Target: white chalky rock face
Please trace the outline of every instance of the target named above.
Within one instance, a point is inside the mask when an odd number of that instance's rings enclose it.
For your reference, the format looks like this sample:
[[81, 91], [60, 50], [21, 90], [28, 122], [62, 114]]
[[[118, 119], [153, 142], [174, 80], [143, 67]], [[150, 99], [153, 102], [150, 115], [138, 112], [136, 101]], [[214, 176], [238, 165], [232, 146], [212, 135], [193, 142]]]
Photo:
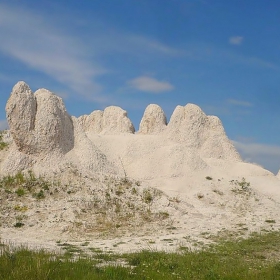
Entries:
[[203, 137], [204, 137], [203, 142], [201, 149], [201, 156], [207, 158], [212, 158], [223, 159], [233, 161], [241, 161], [241, 157], [233, 145], [228, 138], [225, 132], [222, 124], [219, 118], [215, 116], [208, 116], [208, 121]]
[[132, 135], [135, 131], [133, 124], [127, 116], [127, 112], [119, 107], [113, 106], [108, 107], [103, 111], [98, 110], [78, 118], [69, 116], [61, 99], [46, 89], [39, 89], [33, 94], [28, 85], [23, 82], [18, 82], [14, 87], [6, 106], [7, 117], [13, 142], [7, 153], [6, 159], [0, 162], [0, 169], [5, 172], [10, 172], [33, 167], [44, 171], [48, 165], [52, 170], [58, 170], [66, 163], [72, 163], [85, 173], [91, 172], [109, 174], [121, 172], [124, 167], [118, 164], [120, 157], [128, 173], [139, 178], [154, 178], [161, 177], [164, 173], [168, 178], [182, 176], [189, 172], [205, 170], [212, 164], [216, 164], [215, 160], [242, 161], [239, 155], [226, 135], [222, 124], [218, 117], [208, 116], [197, 106], [193, 104], [176, 107], [168, 124], [164, 112], [158, 105], [152, 104], [147, 107], [143, 115], [137, 135]]
[[97, 134], [101, 132], [102, 131], [103, 115], [103, 111], [99, 110], [95, 110], [97, 111], [93, 111], [90, 115], [84, 115], [79, 117], [78, 120], [79, 123], [82, 127], [85, 132], [87, 132], [89, 131]]
[[150, 104], [146, 109], [142, 118], [141, 123], [140, 121], [139, 133], [146, 134], [157, 134], [165, 130], [166, 128], [167, 122], [165, 114], [161, 107], [155, 104]]
[[74, 142], [74, 134], [72, 120], [68, 114], [62, 101], [62, 99], [45, 89], [39, 89], [33, 94], [28, 85], [23, 82], [18, 82], [14, 87], [6, 106], [6, 113], [12, 136], [19, 151], [27, 155], [46, 154], [53, 152], [60, 152], [64, 154], [73, 148]]
[[208, 116], [197, 106], [193, 104], [187, 104], [185, 107], [181, 106], [177, 106], [174, 111], [169, 122], [167, 132], [169, 139], [170, 139], [183, 144], [190, 148], [196, 149], [199, 154], [204, 158], [209, 158], [224, 159], [236, 161], [241, 161], [241, 158], [232, 144], [227, 137], [222, 124], [218, 117], [212, 116]]
[[18, 82], [13, 88], [11, 95], [6, 105], [6, 113], [7, 119], [10, 129], [12, 136], [19, 150], [27, 154], [30, 153], [31, 145], [34, 143], [33, 134], [35, 118], [37, 106], [35, 97], [26, 83], [22, 82]]
[[177, 106], [174, 111], [171, 117], [170, 121], [168, 125], [168, 129], [167, 133], [168, 133], [170, 139], [180, 142], [189, 147], [198, 148], [201, 144], [201, 140], [203, 133], [204, 128], [207, 121], [207, 117], [203, 111], [197, 106], [193, 104], [187, 104], [185, 107], [181, 106]]
[[128, 117], [127, 116], [127, 112], [119, 107], [115, 106], [110, 106], [106, 108], [105, 109], [103, 114], [102, 123], [102, 134], [109, 134], [130, 133], [134, 133], [135, 129], [132, 123]]

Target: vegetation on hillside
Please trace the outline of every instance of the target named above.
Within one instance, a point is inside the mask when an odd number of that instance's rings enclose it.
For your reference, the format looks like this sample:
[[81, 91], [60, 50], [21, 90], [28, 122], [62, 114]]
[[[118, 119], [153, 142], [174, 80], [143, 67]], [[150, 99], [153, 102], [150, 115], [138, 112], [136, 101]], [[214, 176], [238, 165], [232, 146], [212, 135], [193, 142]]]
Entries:
[[4, 132], [0, 131], [0, 151], [7, 147], [9, 145], [7, 143], [3, 141], [3, 133]]

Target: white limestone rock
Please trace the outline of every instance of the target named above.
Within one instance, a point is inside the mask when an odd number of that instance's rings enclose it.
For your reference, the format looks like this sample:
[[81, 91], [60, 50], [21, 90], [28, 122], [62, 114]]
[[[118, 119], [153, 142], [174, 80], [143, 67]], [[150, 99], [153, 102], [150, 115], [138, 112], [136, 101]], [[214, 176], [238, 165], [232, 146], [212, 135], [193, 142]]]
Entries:
[[11, 134], [19, 151], [28, 155], [41, 155], [56, 152], [66, 153], [73, 148], [74, 142], [74, 134], [72, 120], [68, 114], [61, 98], [57, 96], [45, 89], [39, 89], [33, 94], [27, 84], [23, 82], [18, 82], [14, 87], [6, 106], [6, 112], [7, 118], [10, 128]]
[[187, 104], [185, 107], [181, 106], [177, 106], [174, 111], [169, 122], [167, 132], [168, 138], [187, 146], [189, 148], [195, 149], [202, 158], [209, 158], [224, 159], [234, 161], [241, 161], [240, 156], [226, 135], [221, 121], [216, 116], [207, 116], [197, 105], [191, 104]]
[[6, 115], [7, 119], [10, 129], [11, 134], [19, 150], [26, 154], [32, 153], [35, 143], [33, 135], [34, 133], [34, 126], [37, 107], [36, 99], [28, 85], [24, 82], [19, 82], [13, 87], [11, 95], [6, 105]]
[[90, 115], [86, 115], [80, 116], [77, 120], [78, 122], [82, 127], [85, 132], [92, 132], [97, 134], [101, 132], [102, 131], [103, 115], [103, 111], [99, 110], [94, 110]]
[[156, 134], [160, 133], [166, 129], [167, 123], [166, 117], [164, 112], [161, 107], [155, 104], [150, 104], [146, 108], [139, 127], [139, 133], [144, 134]]
[[215, 116], [208, 116], [208, 122], [206, 127], [204, 130], [204, 135], [203, 143], [201, 147], [201, 156], [206, 158], [210, 158], [223, 159], [233, 161], [241, 161], [241, 158], [234, 146], [228, 138], [225, 132], [222, 124], [219, 118]]
[[106, 108], [105, 109], [103, 114], [102, 125], [102, 130], [101, 134], [110, 134], [129, 133], [134, 133], [135, 129], [132, 123], [128, 117], [127, 116], [127, 112], [119, 107], [115, 106], [110, 106]]
[[174, 141], [182, 143], [188, 147], [197, 148], [201, 147], [201, 141], [203, 137], [203, 133], [205, 125], [208, 122], [207, 117], [203, 111], [196, 105], [192, 104], [187, 104], [185, 107], [181, 106], [177, 106], [174, 111], [168, 124], [168, 128], [167, 133], [170, 139], [174, 140]]

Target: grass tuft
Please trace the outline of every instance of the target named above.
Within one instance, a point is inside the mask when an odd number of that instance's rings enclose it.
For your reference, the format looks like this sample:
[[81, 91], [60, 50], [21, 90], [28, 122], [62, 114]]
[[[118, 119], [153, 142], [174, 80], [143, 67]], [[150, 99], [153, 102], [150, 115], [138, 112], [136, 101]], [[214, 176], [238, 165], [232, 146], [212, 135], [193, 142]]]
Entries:
[[68, 252], [68, 254], [62, 255], [55, 255], [42, 250], [36, 251], [32, 251], [25, 248], [12, 249], [7, 246], [1, 246], [0, 261], [0, 279], [31, 279], [96, 279], [100, 280], [107, 279], [133, 279], [137, 280], [144, 279], [164, 280], [179, 279], [226, 279], [237, 280], [244, 279], [249, 280], [276, 279], [280, 279], [280, 232], [276, 231], [264, 235], [254, 234], [248, 239], [231, 242], [229, 241], [222, 241], [215, 246], [198, 251], [182, 250], [178, 253], [155, 252], [146, 250], [136, 253], [132, 253], [120, 255], [114, 255], [93, 250], [93, 257], [78, 257], [73, 260], [73, 254], [79, 254], [80, 250], [75, 246], [66, 243], [62, 244]]

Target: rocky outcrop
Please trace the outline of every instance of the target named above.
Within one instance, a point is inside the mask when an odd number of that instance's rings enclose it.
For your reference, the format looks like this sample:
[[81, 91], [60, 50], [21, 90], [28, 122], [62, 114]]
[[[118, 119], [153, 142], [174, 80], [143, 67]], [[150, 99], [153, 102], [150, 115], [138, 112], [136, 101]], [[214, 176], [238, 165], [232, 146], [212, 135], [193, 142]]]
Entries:
[[80, 124], [85, 132], [91, 131], [92, 132], [97, 134], [101, 132], [102, 131], [103, 115], [103, 111], [99, 110], [95, 110], [97, 111], [93, 111], [90, 115], [85, 115], [81, 116], [77, 119], [79, 124]]
[[204, 158], [209, 158], [224, 159], [232, 161], [241, 161], [241, 157], [233, 145], [228, 138], [225, 132], [222, 124], [219, 118], [215, 116], [207, 116], [208, 121], [204, 131], [203, 137], [200, 154]]
[[119, 107], [115, 106], [112, 106], [105, 108], [104, 112], [99, 110], [94, 111], [89, 115], [84, 115], [78, 118], [78, 122], [82, 127], [85, 132], [91, 132], [97, 134], [109, 134], [130, 133], [134, 133], [135, 129], [131, 121], [127, 116], [127, 112]]
[[27, 84], [23, 82], [18, 82], [14, 87], [6, 106], [6, 114], [12, 137], [19, 151], [28, 155], [42, 155], [54, 152], [60, 152], [64, 154], [73, 148], [74, 144], [74, 131], [71, 117], [68, 114], [63, 103], [62, 99], [45, 89], [38, 89], [34, 95]]
[[221, 121], [216, 116], [207, 116], [197, 105], [191, 104], [187, 104], [185, 107], [181, 106], [176, 107], [172, 115], [167, 128], [167, 134], [169, 139], [181, 143], [186, 146], [195, 150], [204, 158], [211, 158], [224, 159], [236, 161], [240, 161], [241, 159], [238, 153], [226, 135]]
[[197, 106], [193, 104], [187, 104], [185, 107], [181, 106], [177, 106], [174, 111], [172, 115], [168, 124], [168, 128], [167, 133], [170, 139], [180, 142], [189, 147], [196, 148], [201, 147], [201, 140], [204, 131], [205, 125], [207, 122], [207, 117], [203, 111]]
[[[221, 122], [217, 117], [206, 115], [198, 106], [191, 104], [176, 107], [168, 124], [164, 112], [158, 105], [152, 104], [147, 107], [143, 115], [139, 128], [138, 136], [129, 137], [135, 132], [133, 124], [127, 116], [127, 112], [119, 107], [113, 106], [108, 107], [103, 111], [98, 110], [78, 118], [69, 116], [61, 99], [46, 89], [39, 89], [33, 94], [28, 85], [23, 82], [19, 82], [14, 87], [6, 106], [6, 111], [11, 135], [13, 140], [6, 157], [1, 163], [0, 168], [6, 172], [12, 172], [23, 169], [31, 168], [39, 170], [61, 170], [61, 166], [72, 164], [84, 172], [93, 174], [100, 173], [117, 174], [125, 168], [129, 173], [138, 178], [153, 178], [165, 173], [167, 177], [182, 176], [193, 171], [204, 170], [212, 164], [213, 159], [218, 160], [241, 161], [241, 158], [227, 137]], [[102, 137], [102, 135], [113, 135], [113, 137]], [[127, 134], [126, 137], [117, 137], [122, 134]], [[120, 157], [125, 166], [120, 164]]]
[[139, 133], [144, 134], [156, 134], [160, 133], [166, 129], [167, 122], [165, 114], [161, 107], [155, 104], [150, 104], [146, 109], [140, 123], [139, 129]]
[[35, 97], [28, 85], [23, 82], [19, 82], [13, 87], [11, 95], [6, 105], [6, 115], [12, 136], [19, 150], [27, 154], [32, 153], [32, 146], [34, 146], [34, 139], [33, 135], [37, 106]]
[[105, 109], [103, 114], [102, 125], [102, 134], [108, 134], [129, 133], [134, 133], [135, 129], [132, 123], [128, 117], [127, 116], [127, 112], [119, 107], [115, 106], [110, 106], [106, 108]]

